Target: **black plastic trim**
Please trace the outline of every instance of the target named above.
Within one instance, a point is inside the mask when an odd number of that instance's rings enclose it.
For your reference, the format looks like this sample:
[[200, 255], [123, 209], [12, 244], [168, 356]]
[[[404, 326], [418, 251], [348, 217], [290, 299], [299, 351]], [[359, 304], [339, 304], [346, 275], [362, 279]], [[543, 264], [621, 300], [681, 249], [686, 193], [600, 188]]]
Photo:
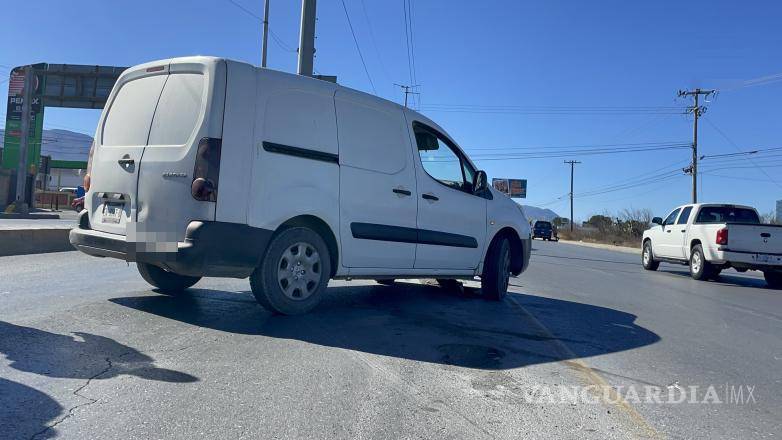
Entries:
[[355, 222], [351, 224], [351, 232], [354, 238], [361, 239], [396, 242], [436, 245], [455, 247], [474, 248], [478, 247], [477, 241], [474, 237], [458, 234], [413, 228], [379, 224]]
[[262, 142], [264, 150], [269, 152], [288, 155], [303, 158], [338, 164], [339, 164], [339, 155], [315, 150], [314, 150], [290, 146], [264, 141]]

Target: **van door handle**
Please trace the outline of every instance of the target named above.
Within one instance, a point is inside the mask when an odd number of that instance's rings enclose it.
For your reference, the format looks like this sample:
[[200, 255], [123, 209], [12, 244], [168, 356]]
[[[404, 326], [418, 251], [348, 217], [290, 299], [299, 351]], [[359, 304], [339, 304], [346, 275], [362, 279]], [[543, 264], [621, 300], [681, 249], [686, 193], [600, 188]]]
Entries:
[[671, 233], [672, 231], [672, 229], [670, 229], [666, 230], [667, 233]]
[[118, 160], [118, 164], [119, 164], [124, 167], [131, 166], [129, 165], [134, 165], [135, 162], [134, 159], [130, 158], [122, 158]]
[[439, 199], [438, 197], [430, 193], [424, 193], [426, 194], [422, 194], [422, 198], [426, 200], [434, 201], [438, 201]]
[[398, 187], [400, 188], [396, 188], [392, 189], [392, 192], [401, 196], [410, 196], [412, 195], [411, 191], [407, 190], [406, 190], [402, 187]]
[[686, 231], [686, 229], [682, 229], [681, 231], [680, 229], [680, 232], [685, 233]]

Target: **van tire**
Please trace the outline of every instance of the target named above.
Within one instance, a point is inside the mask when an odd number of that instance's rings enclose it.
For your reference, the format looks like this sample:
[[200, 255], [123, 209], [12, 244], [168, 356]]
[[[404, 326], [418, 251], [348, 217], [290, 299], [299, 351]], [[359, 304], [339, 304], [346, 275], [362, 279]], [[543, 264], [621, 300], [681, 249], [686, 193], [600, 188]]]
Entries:
[[690, 269], [691, 277], [696, 280], [707, 280], [712, 277], [714, 270], [713, 264], [706, 261], [701, 244], [696, 244], [692, 249], [690, 259]]
[[642, 252], [642, 265], [644, 269], [652, 271], [656, 271], [658, 268], [660, 263], [654, 259], [654, 256], [650, 240], [646, 240], [643, 245]]
[[141, 262], [137, 262], [137, 269], [144, 280], [164, 293], [171, 294], [179, 293], [197, 283], [202, 277], [185, 276], [173, 273], [151, 264]]
[[504, 299], [508, 289], [510, 274], [510, 244], [507, 238], [502, 238], [491, 246], [487, 254], [481, 279], [481, 289], [484, 296], [491, 300], [500, 301]]
[[764, 277], [768, 286], [773, 289], [782, 289], [782, 271], [775, 271], [769, 270], [764, 272]]
[[[322, 298], [331, 273], [331, 263], [328, 248], [323, 238], [314, 231], [306, 227], [294, 227], [282, 231], [275, 236], [269, 245], [260, 264], [250, 276], [251, 289], [257, 301], [266, 309], [276, 314], [293, 315], [304, 314], [316, 307]], [[301, 273], [294, 275], [295, 267], [301, 267]], [[292, 269], [290, 275], [282, 270]]]

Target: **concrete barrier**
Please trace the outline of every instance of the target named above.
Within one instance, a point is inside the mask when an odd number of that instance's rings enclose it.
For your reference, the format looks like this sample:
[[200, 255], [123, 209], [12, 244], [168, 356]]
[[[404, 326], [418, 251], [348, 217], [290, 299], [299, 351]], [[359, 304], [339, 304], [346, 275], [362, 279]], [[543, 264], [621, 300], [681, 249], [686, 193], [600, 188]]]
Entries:
[[4, 256], [41, 253], [68, 251], [75, 250], [69, 242], [69, 233], [70, 229], [62, 228], [40, 228], [38, 229], [0, 229], [0, 256]]

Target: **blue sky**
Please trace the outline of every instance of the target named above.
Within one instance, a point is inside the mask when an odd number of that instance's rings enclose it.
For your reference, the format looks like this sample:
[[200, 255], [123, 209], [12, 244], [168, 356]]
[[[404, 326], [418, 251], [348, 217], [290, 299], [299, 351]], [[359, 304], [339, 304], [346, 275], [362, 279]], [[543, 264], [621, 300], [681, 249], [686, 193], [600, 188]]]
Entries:
[[[692, 118], [667, 107], [685, 107], [689, 102], [675, 98], [678, 89], [700, 87], [722, 90], [710, 103], [700, 129], [700, 154], [720, 154], [782, 146], [779, 99], [782, 94], [782, 32], [779, 28], [782, 2], [688, 1], [629, 2], [625, 1], [455, 1], [411, 0], [415, 76], [421, 93], [414, 105], [443, 126], [472, 156], [504, 158], [509, 154], [580, 150], [562, 147], [618, 145], [692, 142]], [[7, 67], [37, 62], [131, 65], [156, 59], [197, 54], [222, 56], [260, 64], [260, 21], [226, 0], [108, 2], [39, 0], [0, 8], [4, 17], [31, 17], [5, 21], [0, 32], [0, 80], [7, 78]], [[476, 161], [491, 177], [528, 178], [528, 204], [544, 205], [568, 216], [569, 168], [561, 162], [566, 158], [584, 162], [576, 167], [576, 218], [628, 208], [650, 208], [660, 216], [672, 206], [690, 201], [690, 179], [674, 170], [686, 166], [691, 151], [685, 148], [618, 154]], [[405, 35], [403, 0], [344, 0], [376, 94], [401, 103], [402, 93], [393, 83], [411, 83]], [[752, 204], [762, 212], [774, 210], [774, 201], [782, 198], [782, 151], [748, 160], [743, 156], [702, 161], [701, 200]], [[319, 73], [337, 75], [342, 85], [373, 93], [345, 17], [341, 0], [319, 0], [315, 68]], [[295, 73], [300, 1], [271, 0], [270, 25], [277, 39], [269, 42], [269, 67]], [[92, 134], [98, 117], [95, 111], [47, 109], [45, 124], [50, 128], [66, 128]], [[261, 16], [262, 0], [233, 0]], [[0, 93], [6, 93], [7, 82], [1, 82]]]

